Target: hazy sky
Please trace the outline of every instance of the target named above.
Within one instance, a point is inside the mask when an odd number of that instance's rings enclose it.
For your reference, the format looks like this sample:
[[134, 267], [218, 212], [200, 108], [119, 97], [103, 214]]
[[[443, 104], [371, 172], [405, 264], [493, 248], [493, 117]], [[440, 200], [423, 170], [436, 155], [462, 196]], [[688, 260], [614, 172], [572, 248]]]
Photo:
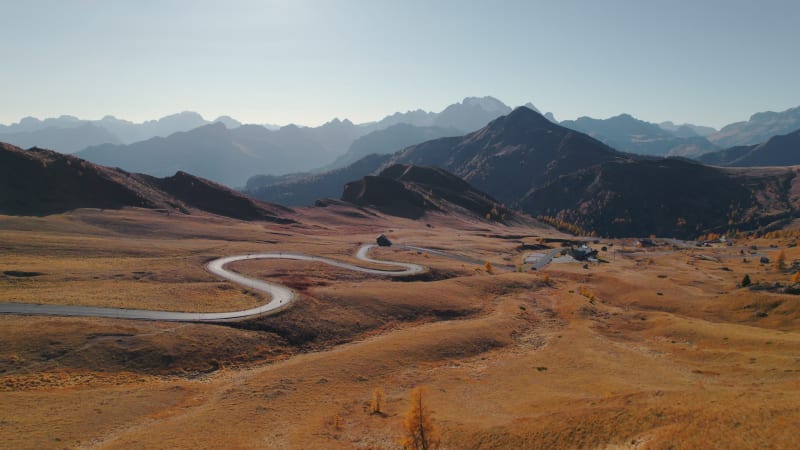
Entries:
[[245, 122], [316, 125], [338, 116], [358, 122], [375, 120], [393, 112], [419, 108], [437, 111], [467, 96], [493, 95], [513, 107], [530, 101], [543, 111], [552, 111], [560, 121], [584, 115], [603, 118], [625, 112], [649, 121], [670, 120], [720, 126], [765, 110], [781, 111], [800, 104], [800, 0], [682, 0], [490, 1], [396, 0], [243, 1], [93, 0], [22, 1], [0, 0], [0, 123], [12, 123], [24, 116], [46, 117], [69, 114], [93, 120], [107, 114], [138, 121], [185, 110], [197, 111], [209, 119], [225, 113]]

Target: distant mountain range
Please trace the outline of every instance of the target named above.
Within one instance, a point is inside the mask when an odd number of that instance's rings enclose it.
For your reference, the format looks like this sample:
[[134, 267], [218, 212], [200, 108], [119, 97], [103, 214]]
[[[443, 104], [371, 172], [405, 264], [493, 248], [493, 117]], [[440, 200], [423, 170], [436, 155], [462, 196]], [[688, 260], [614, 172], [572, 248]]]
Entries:
[[188, 213], [193, 209], [244, 220], [263, 220], [282, 223], [293, 222], [291, 209], [258, 201], [210, 181], [182, 172], [161, 179], [96, 165], [73, 156], [36, 148], [25, 150], [0, 142], [0, 214], [19, 215], [46, 215], [63, 212], [78, 208], [118, 209], [124, 207], [136, 207]]
[[[82, 120], [72, 116], [63, 116], [43, 120], [27, 117], [12, 125], [0, 125], [0, 141], [7, 142], [26, 148], [36, 146], [56, 149], [63, 153], [73, 153], [91, 146], [106, 144], [127, 144], [155, 137], [165, 137], [177, 132], [186, 131], [211, 123], [196, 113], [187, 111], [154, 120], [136, 123], [107, 116], [99, 120]], [[226, 115], [213, 121], [223, 123], [230, 128], [238, 127], [242, 124]]]
[[466, 97], [462, 102], [450, 105], [438, 113], [428, 112], [421, 110], [409, 111], [405, 113], [396, 113], [386, 117], [375, 123], [363, 125], [371, 128], [370, 132], [375, 129], [381, 129], [398, 124], [406, 124], [418, 127], [429, 127], [450, 128], [461, 130], [465, 133], [476, 130], [484, 126], [490, 121], [496, 118], [509, 113], [511, 108], [495, 98], [490, 96], [484, 97]]
[[[306, 177], [299, 176], [286, 180], [273, 179], [269, 185], [254, 188], [250, 193], [268, 201], [330, 197], [336, 197], [345, 177], [364, 178], [356, 184], [346, 184], [344, 198], [362, 204], [372, 204], [379, 208], [390, 208], [394, 194], [381, 199], [374, 192], [394, 192], [408, 203], [420, 204], [419, 197], [408, 194], [395, 184], [381, 178], [387, 168], [397, 164], [438, 167], [456, 175], [505, 204], [536, 216], [546, 216], [554, 223], [568, 223], [603, 235], [620, 236], [646, 235], [651, 233], [687, 237], [699, 232], [755, 223], [795, 213], [796, 205], [785, 188], [797, 181], [793, 171], [785, 170], [756, 175], [728, 172], [685, 160], [648, 157], [619, 152], [588, 135], [557, 125], [529, 108], [518, 108], [511, 113], [495, 120], [482, 129], [461, 137], [440, 138], [410, 147], [390, 155], [373, 155], [342, 169]], [[353, 194], [371, 186], [371, 196]], [[300, 198], [295, 192], [304, 192]]]
[[[129, 144], [146, 140], [155, 137], [166, 137], [177, 132], [187, 131], [220, 121], [229, 129], [238, 128], [242, 123], [228, 116], [222, 116], [210, 121], [195, 112], [186, 111], [154, 120], [137, 123], [105, 115], [101, 120], [86, 120], [67, 115], [42, 120], [32, 117], [25, 117], [17, 123], [6, 125], [0, 124], [0, 141], [23, 147], [44, 146], [54, 148], [63, 153], [73, 153], [91, 146], [106, 144]], [[465, 133], [480, 128], [493, 119], [508, 113], [511, 109], [493, 97], [468, 97], [461, 102], [449, 106], [439, 113], [418, 110], [394, 114], [376, 122], [353, 125], [350, 121], [335, 119], [319, 127], [289, 126], [305, 129], [317, 130], [319, 135], [326, 135], [326, 128], [351, 127], [350, 133], [341, 133], [342, 139], [335, 135], [319, 142], [339, 155], [344, 153], [355, 139], [368, 133], [401, 123], [424, 127], [452, 128]], [[272, 125], [261, 125], [271, 130], [276, 130], [282, 127]]]
[[[76, 153], [78, 157], [106, 166], [119, 167], [128, 171], [144, 173], [155, 176], [166, 176], [181, 170], [230, 186], [241, 186], [247, 178], [260, 173], [283, 173], [307, 170], [314, 167], [314, 161], [331, 160], [336, 157], [306, 130], [295, 126], [288, 126], [274, 132], [258, 125], [245, 125], [229, 130], [221, 123], [216, 123], [173, 134], [165, 138], [158, 137], [128, 145], [104, 145], [92, 147]], [[333, 132], [329, 127], [318, 131]], [[342, 131], [347, 132], [345, 124]]]
[[[640, 236], [653, 234], [686, 238], [710, 231], [717, 232], [740, 228], [750, 229], [799, 215], [800, 179], [795, 168], [721, 169], [679, 158], [650, 157], [620, 152], [585, 134], [559, 125], [527, 107], [521, 107], [478, 130], [459, 137], [436, 138], [386, 155], [371, 154], [345, 167], [323, 173], [259, 178], [249, 192], [267, 201], [298, 200], [337, 196], [353, 204], [408, 218], [421, 218], [432, 212], [461, 213], [501, 222], [520, 218], [524, 212], [559, 227], [610, 236]], [[0, 214], [49, 214], [80, 207], [113, 208], [131, 206], [188, 211], [193, 208], [237, 218], [282, 221], [292, 221], [290, 209], [258, 201], [207, 180], [180, 171], [171, 176], [160, 178], [100, 166], [72, 156], [39, 149], [24, 150], [4, 144], [0, 155]], [[277, 153], [283, 134], [300, 132], [300, 127], [285, 127], [274, 132], [258, 126], [243, 126], [229, 130], [221, 122], [163, 138], [152, 138], [166, 149], [186, 148], [185, 160], [208, 161], [235, 151], [252, 159], [241, 159], [252, 164], [262, 155], [251, 149], [269, 144]], [[759, 150], [795, 145], [797, 133], [773, 139]], [[309, 138], [309, 150], [326, 151]], [[143, 148], [130, 154], [142, 156]], [[215, 160], [220, 165], [230, 158]], [[320, 206], [332, 204], [322, 199]]]
[[403, 123], [398, 123], [387, 128], [377, 130], [360, 137], [353, 142], [346, 153], [338, 157], [328, 168], [333, 169], [346, 166], [370, 154], [386, 154], [395, 152], [409, 146], [441, 137], [465, 135], [466, 131], [453, 128], [445, 128], [434, 126], [420, 126]]
[[[343, 183], [375, 173], [382, 167], [394, 164], [403, 164], [443, 168], [504, 202], [514, 201], [532, 188], [584, 166], [619, 156], [618, 152], [596, 140], [553, 123], [529, 108], [521, 107], [509, 114], [493, 121], [486, 127], [462, 137], [445, 137], [412, 146], [391, 155], [373, 155], [344, 168], [311, 176], [293, 176], [282, 179], [264, 180], [262, 185], [255, 179], [248, 183], [248, 192], [257, 197], [287, 204], [312, 204], [314, 200], [324, 197], [339, 197]], [[297, 192], [306, 193], [298, 197]]]
[[666, 121], [657, 124], [663, 129], [672, 133], [676, 136], [685, 138], [696, 137], [706, 137], [718, 131], [712, 127], [702, 126], [691, 124], [683, 124], [677, 125], [670, 121]]
[[773, 166], [783, 166], [800, 165], [800, 129], [791, 133], [772, 137], [764, 143], [757, 145], [749, 145], [733, 147], [722, 151], [702, 155], [698, 160], [705, 164], [721, 166], [744, 167]]
[[622, 114], [608, 119], [595, 119], [587, 117], [582, 117], [573, 121], [562, 121], [561, 125], [587, 134], [601, 141], [618, 150], [637, 154], [657, 156], [685, 156], [689, 157], [718, 150], [713, 144], [686, 125], [669, 130], [663, 126], [643, 121], [626, 114]]
[[[36, 146], [54, 148], [66, 153], [79, 152], [80, 156], [95, 162], [162, 177], [181, 169], [233, 187], [249, 185], [248, 190], [304, 177], [303, 172], [321, 172], [346, 166], [369, 154], [387, 154], [437, 138], [462, 136], [479, 129], [498, 117], [510, 114], [511, 108], [492, 97], [469, 97], [437, 113], [419, 110], [392, 114], [377, 122], [354, 124], [348, 120], [335, 119], [318, 127], [243, 125], [234, 119], [223, 115], [212, 122], [193, 112], [185, 112], [142, 123], [135, 123], [108, 116], [100, 120], [88, 121], [69, 116], [42, 120], [26, 118], [10, 126], [0, 125], [0, 139], [22, 147]], [[769, 112], [754, 114], [749, 121], [730, 125], [717, 132], [712, 128], [689, 124], [677, 125], [671, 122], [649, 123], [624, 114], [606, 119], [581, 118], [562, 122], [561, 126], [585, 133], [620, 151], [653, 156], [678, 156], [695, 158], [721, 150], [731, 143], [750, 145], [760, 144], [779, 131], [785, 134], [800, 128], [800, 107], [778, 113]], [[551, 123], [557, 123], [551, 113], [544, 115]], [[265, 183], [246, 181], [254, 176]], [[539, 112], [529, 102], [527, 108]]]
[[727, 125], [717, 132], [709, 136], [709, 140], [720, 148], [748, 145], [757, 145], [765, 142], [774, 136], [788, 134], [800, 128], [800, 106], [780, 112], [763, 112], [752, 115], [748, 121]]
[[0, 129], [0, 141], [12, 143], [17, 146], [24, 148], [37, 147], [62, 149], [63, 153], [73, 153], [88, 146], [106, 143], [120, 144], [119, 138], [104, 128], [88, 122], [84, 122], [72, 126], [61, 128], [53, 126], [26, 131], [19, 131], [22, 127], [16, 127], [18, 131], [6, 131]]
[[335, 198], [339, 197], [345, 184], [356, 179], [375, 173], [391, 159], [391, 154], [381, 155], [373, 154], [365, 157], [345, 167], [314, 174], [305, 173], [280, 176], [257, 176], [249, 178], [245, 192], [253, 197], [280, 204], [294, 206], [305, 206], [314, 205], [317, 200], [325, 198]]
[[[289, 125], [273, 130], [257, 125], [242, 125], [229, 118], [223, 118], [213, 124], [207, 124], [163, 137], [155, 137], [130, 144], [108, 144], [94, 145], [75, 153], [80, 157], [96, 163], [157, 176], [165, 176], [183, 170], [234, 187], [241, 187], [253, 175], [280, 175], [289, 173], [310, 171], [324, 166], [339, 167], [355, 161], [367, 154], [389, 152], [442, 135], [452, 136], [461, 135], [500, 115], [510, 109], [492, 97], [470, 98], [450, 106], [440, 113], [425, 113], [426, 120], [450, 125], [443, 127], [435, 125], [427, 126], [405, 124], [387, 125], [394, 120], [402, 120], [403, 115], [393, 115], [381, 122], [357, 125], [349, 121], [336, 119], [318, 127], [303, 127]], [[204, 122], [201, 116], [191, 113], [183, 113], [184, 124]], [[176, 124], [177, 117], [160, 122]], [[35, 145], [36, 139], [25, 141], [25, 145]], [[411, 117], [417, 117], [418, 113], [407, 113]], [[118, 124], [113, 121], [104, 119], [107, 123]], [[77, 119], [68, 121], [74, 125]], [[59, 129], [65, 133], [71, 129]]]

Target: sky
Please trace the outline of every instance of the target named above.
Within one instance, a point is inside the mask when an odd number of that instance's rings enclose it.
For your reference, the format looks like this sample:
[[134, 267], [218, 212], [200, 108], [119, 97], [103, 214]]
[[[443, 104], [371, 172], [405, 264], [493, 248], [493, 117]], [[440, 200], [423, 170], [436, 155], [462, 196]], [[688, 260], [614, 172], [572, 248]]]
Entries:
[[419, 109], [438, 111], [469, 96], [492, 95], [512, 107], [529, 102], [563, 120], [585, 116], [604, 118], [623, 113], [654, 122], [668, 120], [720, 127], [760, 111], [780, 111], [800, 105], [799, 0], [585, 0], [460, 1], [438, 0], [260, 0], [246, 1], [102, 0], [0, 1], [0, 123], [12, 123], [27, 115], [42, 118], [65, 114], [96, 120], [108, 114], [134, 121], [153, 119], [184, 110], [196, 111], [209, 119], [225, 114], [247, 123], [318, 125], [336, 117], [358, 123], [376, 120], [394, 112]]

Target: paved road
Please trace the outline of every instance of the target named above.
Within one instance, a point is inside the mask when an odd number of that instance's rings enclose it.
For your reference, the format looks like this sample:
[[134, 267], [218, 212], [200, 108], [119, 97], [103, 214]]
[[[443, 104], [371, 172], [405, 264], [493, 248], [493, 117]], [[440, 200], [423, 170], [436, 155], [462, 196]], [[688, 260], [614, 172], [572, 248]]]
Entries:
[[551, 263], [556, 254], [560, 253], [561, 249], [557, 248], [549, 251], [541, 257], [537, 259], [534, 263], [531, 264], [531, 268], [537, 270], [542, 268]]
[[368, 257], [367, 252], [376, 245], [364, 245], [358, 251], [355, 257], [367, 262], [404, 268], [400, 270], [385, 270], [366, 268], [328, 258], [292, 253], [260, 253], [225, 257], [209, 262], [206, 267], [211, 273], [246, 287], [266, 293], [271, 296], [270, 302], [254, 308], [239, 311], [212, 313], [195, 313], [81, 306], [14, 303], [0, 303], [0, 314], [75, 316], [189, 322], [208, 322], [231, 321], [262, 315], [272, 314], [289, 306], [297, 296], [291, 289], [281, 285], [247, 277], [238, 273], [225, 269], [225, 265], [236, 261], [262, 259], [284, 259], [319, 262], [338, 267], [374, 275], [391, 276], [407, 276], [423, 273], [427, 268], [416, 264], [376, 260]]

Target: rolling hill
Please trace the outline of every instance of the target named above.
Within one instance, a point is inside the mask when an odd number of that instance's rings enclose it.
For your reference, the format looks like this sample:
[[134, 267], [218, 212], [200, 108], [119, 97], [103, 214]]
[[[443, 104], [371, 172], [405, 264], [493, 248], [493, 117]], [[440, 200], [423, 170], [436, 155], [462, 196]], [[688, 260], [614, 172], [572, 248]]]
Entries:
[[162, 179], [97, 165], [73, 156], [36, 148], [26, 150], [0, 142], [0, 214], [15, 215], [48, 215], [80, 208], [116, 209], [126, 207], [136, 207], [167, 210], [188, 213], [193, 208], [220, 215], [245, 220], [263, 220], [284, 223], [292, 222], [290, 209], [257, 201], [215, 183], [181, 172]]

